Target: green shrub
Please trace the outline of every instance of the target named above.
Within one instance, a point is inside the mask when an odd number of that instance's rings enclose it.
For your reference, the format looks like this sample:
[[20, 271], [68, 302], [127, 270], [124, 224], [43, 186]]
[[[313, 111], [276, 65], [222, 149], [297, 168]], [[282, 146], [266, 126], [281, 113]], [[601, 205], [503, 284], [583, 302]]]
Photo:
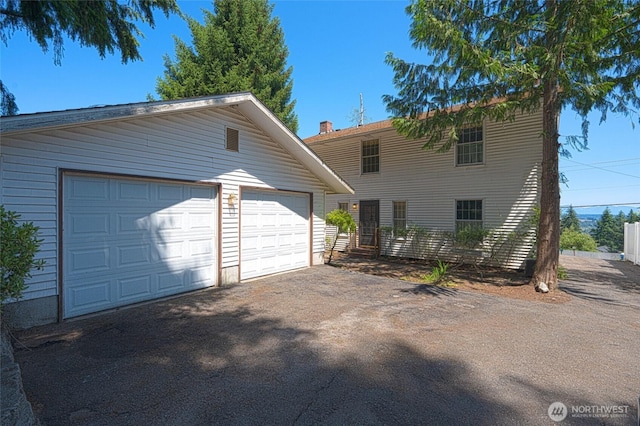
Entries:
[[597, 251], [596, 241], [589, 235], [573, 229], [569, 228], [562, 231], [560, 238], [560, 248], [564, 250], [570, 250], [574, 249], [576, 250], [593, 252]]
[[[336, 234], [347, 232], [352, 232], [356, 230], [356, 224], [353, 218], [349, 212], [340, 209], [336, 209], [326, 214], [326, 224], [336, 226], [338, 230]], [[331, 248], [329, 256], [328, 263], [330, 263], [332, 259], [333, 252], [337, 243], [338, 235], [336, 235]]]
[[0, 224], [1, 228], [0, 241], [0, 303], [10, 298], [19, 298], [26, 287], [24, 279], [32, 277], [30, 273], [32, 269], [42, 269], [45, 263], [43, 259], [33, 260], [39, 250], [41, 241], [37, 237], [39, 229], [30, 222], [18, 224], [19, 215], [14, 212], [5, 210], [4, 206], [0, 205]]

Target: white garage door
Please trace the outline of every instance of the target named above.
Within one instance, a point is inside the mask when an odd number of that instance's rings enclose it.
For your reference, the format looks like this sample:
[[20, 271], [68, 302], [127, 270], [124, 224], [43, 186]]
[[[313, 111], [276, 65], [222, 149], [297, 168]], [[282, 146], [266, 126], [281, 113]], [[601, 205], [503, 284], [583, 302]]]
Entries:
[[216, 188], [212, 186], [70, 174], [65, 174], [63, 184], [63, 316], [67, 318], [214, 285], [217, 283], [217, 225]]
[[278, 272], [309, 266], [310, 252], [309, 195], [305, 194], [270, 191], [243, 190], [241, 204], [241, 280]]

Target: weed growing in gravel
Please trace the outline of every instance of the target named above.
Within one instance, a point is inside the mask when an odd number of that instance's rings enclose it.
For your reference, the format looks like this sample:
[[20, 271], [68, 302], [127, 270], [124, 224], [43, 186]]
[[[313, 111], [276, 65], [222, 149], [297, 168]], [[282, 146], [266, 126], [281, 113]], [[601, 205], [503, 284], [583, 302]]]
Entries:
[[423, 276], [422, 277], [423, 280], [429, 283], [436, 284], [445, 284], [448, 282], [444, 280], [447, 278], [448, 270], [449, 265], [445, 262], [440, 261], [442, 260], [437, 260], [437, 265], [433, 267], [432, 271], [430, 273]]

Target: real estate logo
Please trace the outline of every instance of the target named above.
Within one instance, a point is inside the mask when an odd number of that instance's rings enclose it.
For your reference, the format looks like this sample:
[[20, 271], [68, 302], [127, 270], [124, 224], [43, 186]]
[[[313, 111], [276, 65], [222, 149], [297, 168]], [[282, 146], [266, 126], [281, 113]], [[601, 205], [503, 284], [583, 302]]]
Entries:
[[[620, 418], [629, 416], [629, 410], [630, 406], [626, 405], [572, 405], [570, 409], [562, 402], [556, 401], [549, 406], [547, 412], [550, 419], [556, 422], [560, 422], [569, 416], [572, 418]], [[639, 426], [640, 426], [640, 399], [639, 397], [638, 406]]]
[[556, 422], [559, 422], [563, 420], [567, 417], [568, 411], [567, 407], [561, 402], [558, 401], [551, 404], [548, 409], [548, 414], [551, 419]]

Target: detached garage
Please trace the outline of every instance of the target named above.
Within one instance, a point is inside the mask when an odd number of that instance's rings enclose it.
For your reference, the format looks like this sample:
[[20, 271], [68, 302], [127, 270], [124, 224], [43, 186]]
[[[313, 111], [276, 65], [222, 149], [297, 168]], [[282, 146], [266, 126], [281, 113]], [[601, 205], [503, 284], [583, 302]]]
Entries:
[[38, 256], [47, 262], [43, 271], [35, 271], [21, 300], [5, 305], [5, 314], [16, 327], [23, 327], [52, 322], [208, 287], [226, 284], [323, 263], [324, 243], [324, 200], [327, 193], [353, 193], [352, 189], [314, 154], [309, 148], [250, 93], [160, 102], [131, 104], [3, 117], [1, 122], [0, 171], [0, 203], [40, 228], [41, 250]]

